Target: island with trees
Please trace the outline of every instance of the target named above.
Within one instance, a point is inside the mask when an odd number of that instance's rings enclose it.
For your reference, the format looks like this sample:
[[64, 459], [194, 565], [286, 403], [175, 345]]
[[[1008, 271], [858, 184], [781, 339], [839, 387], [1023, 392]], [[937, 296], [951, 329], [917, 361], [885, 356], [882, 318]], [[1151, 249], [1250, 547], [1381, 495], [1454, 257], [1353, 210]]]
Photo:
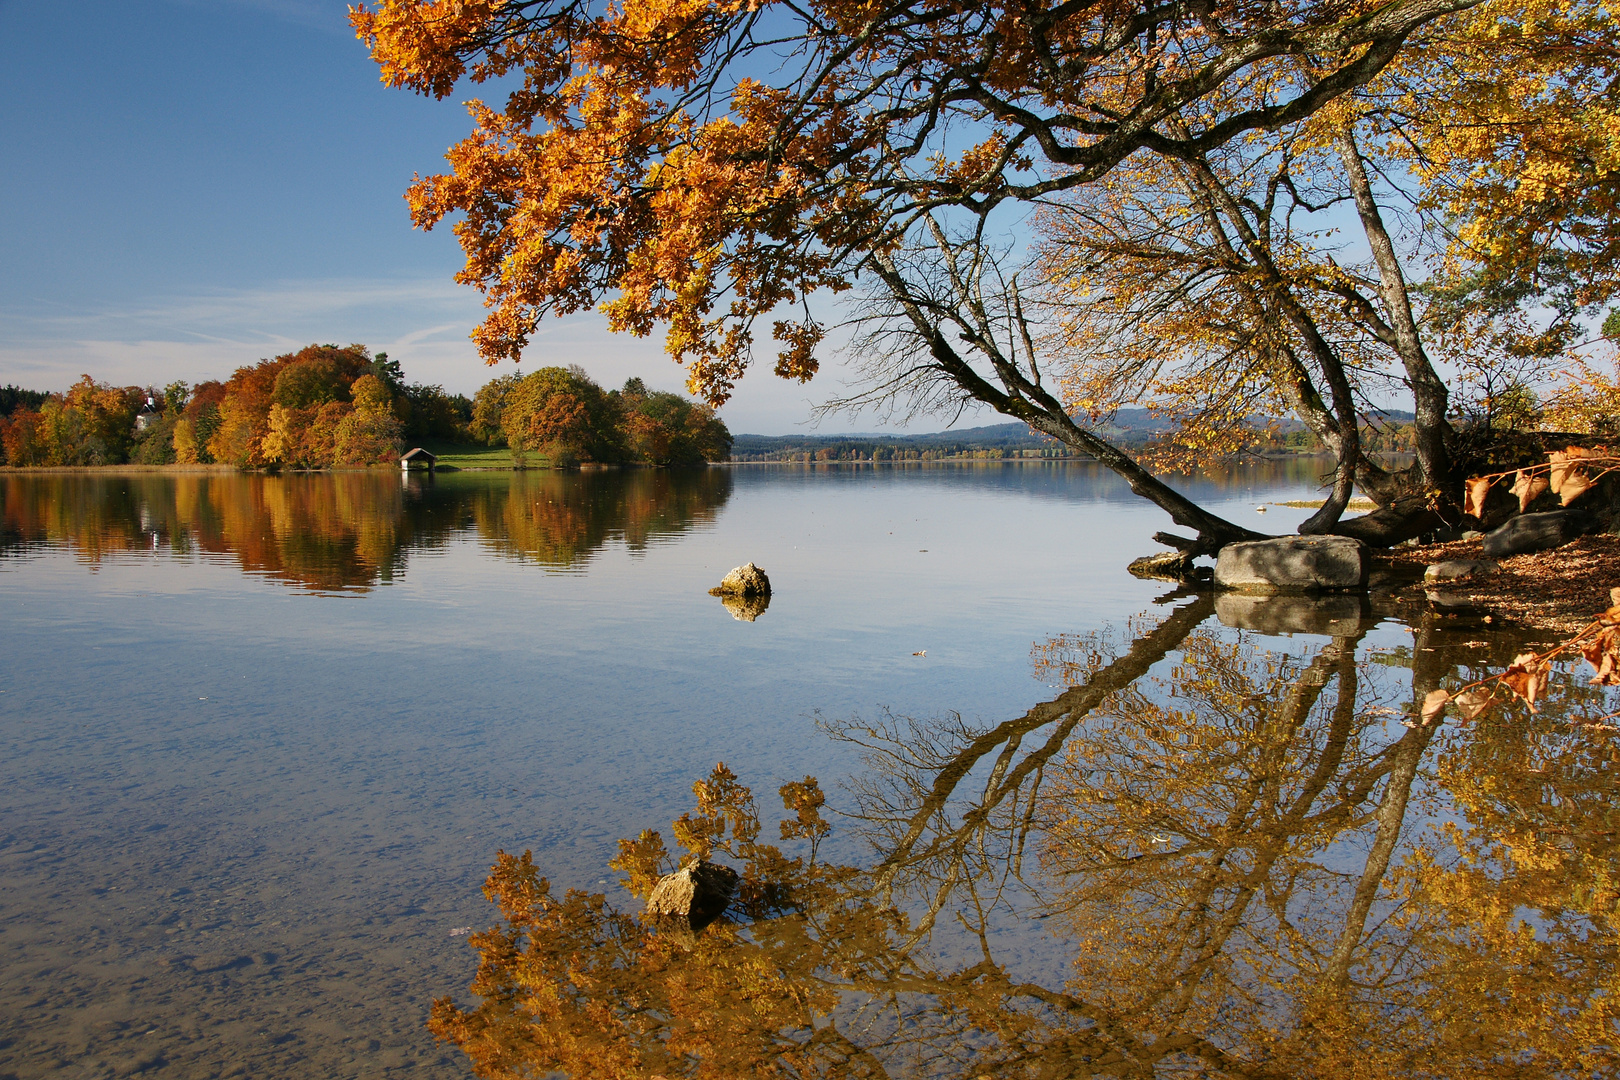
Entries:
[[620, 390], [604, 391], [583, 369], [552, 367], [492, 379], [473, 399], [445, 393], [441, 386], [405, 382], [400, 364], [363, 346], [314, 345], [237, 370], [227, 381], [206, 381], [194, 387], [177, 381], [164, 388], [114, 387], [86, 375], [63, 394], [49, 394], [10, 386], [0, 389], [0, 466], [214, 465], [305, 470], [396, 464], [407, 442], [474, 453], [487, 448], [508, 448], [511, 456], [483, 455], [485, 465], [570, 467], [586, 462], [605, 464], [687, 465], [727, 460], [733, 438], [711, 407], [676, 394], [648, 389], [640, 379], [632, 379]]

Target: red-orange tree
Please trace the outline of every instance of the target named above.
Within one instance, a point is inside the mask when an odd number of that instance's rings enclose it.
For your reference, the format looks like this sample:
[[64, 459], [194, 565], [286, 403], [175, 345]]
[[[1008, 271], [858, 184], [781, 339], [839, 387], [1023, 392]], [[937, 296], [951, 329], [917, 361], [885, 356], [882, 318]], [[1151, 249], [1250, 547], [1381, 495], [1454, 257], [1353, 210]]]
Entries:
[[[383, 0], [352, 9], [351, 20], [390, 83], [443, 98], [465, 80], [510, 86], [504, 109], [470, 102], [475, 131], [449, 151], [450, 172], [416, 180], [408, 195], [415, 223], [429, 229], [451, 215], [468, 260], [458, 279], [484, 289], [492, 311], [473, 336], [487, 360], [519, 357], [540, 318], [602, 305], [615, 328], [642, 335], [664, 325], [670, 354], [689, 365], [690, 387], [718, 405], [746, 370], [759, 320], [771, 320], [779, 376], [811, 378], [823, 329], [804, 304], [818, 290], [842, 291], [863, 272], [904, 306], [927, 292], [890, 255], [938, 213], [954, 214], [982, 231], [991, 213], [1096, 181], [1135, 151], [1190, 156], [1306, 116], [1383, 71], [1416, 28], [1477, 0], [1337, 0], [1307, 5], [1254, 5], [1216, 0], [1139, 4], [1102, 0], [1033, 4], [754, 2], [731, 0], [629, 0], [612, 6], [567, 0]], [[1073, 420], [1041, 380], [949, 338], [927, 306], [911, 305], [927, 362], [960, 391], [1099, 457], [1184, 524], [1213, 539], [1251, 535], [1188, 502]], [[1265, 98], [1214, 114], [1187, 110], [1210, 92], [1288, 58], [1310, 58]]]

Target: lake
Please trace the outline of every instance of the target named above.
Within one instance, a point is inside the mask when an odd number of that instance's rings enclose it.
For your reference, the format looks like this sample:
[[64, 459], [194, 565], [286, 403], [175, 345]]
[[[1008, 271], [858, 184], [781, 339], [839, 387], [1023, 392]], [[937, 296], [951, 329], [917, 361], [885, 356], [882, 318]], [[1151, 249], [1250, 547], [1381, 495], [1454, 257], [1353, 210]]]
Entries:
[[[1255, 1075], [1517, 1075], [1596, 1075], [1614, 1068], [1616, 845], [1611, 735], [1570, 721], [1615, 703], [1569, 668], [1538, 713], [1507, 705], [1471, 724], [1415, 725], [1422, 692], [1484, 674], [1545, 639], [1476, 619], [1443, 619], [1401, 594], [1261, 604], [1131, 578], [1124, 570], [1168, 520], [1089, 463], [1031, 461], [882, 466], [742, 466], [704, 470], [274, 476], [201, 474], [0, 474], [0, 1076], [469, 1076], [468, 1056], [428, 1033], [429, 1011], [493, 1072], [615, 1062], [623, 1075], [677, 1075], [697, 1061], [743, 1076], [770, 1060], [825, 1075]], [[722, 762], [756, 797], [720, 810], [744, 884], [726, 919], [649, 936], [608, 909], [640, 910], [608, 863], [629, 839], [694, 810], [693, 784]], [[1310, 512], [1273, 504], [1314, 494], [1315, 461], [1258, 463], [1177, 485], [1216, 512], [1252, 527], [1287, 532]], [[498, 852], [529, 852], [549, 884], [528, 968], [498, 954], [500, 915], [480, 892]], [[780, 787], [816, 776], [832, 831], [811, 850], [817, 811], [779, 840]], [[747, 560], [771, 575], [769, 606], [735, 613], [706, 590]], [[527, 988], [481, 1011], [468, 988], [483, 954], [488, 985]], [[733, 827], [757, 816], [780, 864]], [[607, 908], [564, 901], [568, 889], [602, 894]]]

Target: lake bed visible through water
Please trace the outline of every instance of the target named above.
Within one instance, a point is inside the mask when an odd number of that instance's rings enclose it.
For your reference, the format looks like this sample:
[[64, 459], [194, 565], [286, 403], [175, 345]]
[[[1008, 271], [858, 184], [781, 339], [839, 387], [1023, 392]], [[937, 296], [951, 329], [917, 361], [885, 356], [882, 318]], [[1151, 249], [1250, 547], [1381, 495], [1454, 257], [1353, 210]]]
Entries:
[[[1154, 712], [1153, 732], [1270, 707], [1296, 686], [1315, 687], [1292, 720], [1303, 748], [1288, 781], [1327, 769], [1310, 799], [1340, 798], [1341, 810], [1287, 820], [1293, 883], [1321, 874], [1304, 920], [1368, 902], [1346, 944], [1290, 953], [1290, 975], [1255, 989], [1244, 976], [1281, 962], [1253, 942], [1310, 930], [1285, 926], [1288, 901], [1249, 885], [1257, 920], [1231, 961], [1195, 969], [1227, 987], [1175, 1009], [1160, 995], [1146, 1012], [1247, 1055], [1258, 1037], [1227, 1014], [1240, 1002], [1272, 1009], [1319, 951], [1340, 974], [1369, 971], [1432, 832], [1487, 827], [1446, 776], [1471, 751], [1403, 726], [1416, 688], [1509, 658], [1528, 638], [1496, 626], [1452, 628], [1361, 600], [1316, 622], [1223, 625], [1212, 599], [1124, 573], [1168, 520], [1104, 470], [1085, 463], [1023, 462], [898, 467], [746, 466], [675, 472], [268, 476], [127, 474], [0, 477], [0, 1076], [468, 1076], [468, 1059], [426, 1032], [429, 1002], [448, 995], [465, 1004], [477, 957], [468, 942], [496, 920], [480, 889], [497, 851], [531, 852], [554, 891], [594, 890], [635, 911], [608, 864], [618, 843], [692, 808], [692, 785], [722, 760], [756, 794], [773, 843], [779, 786], [818, 776], [834, 828], [821, 856], [867, 867], [881, 863], [907, 808], [968, 745], [1022, 716], [1034, 719], [962, 768], [974, 785], [950, 792], [938, 813], [960, 814], [1069, 718], [1079, 717], [997, 807], [1027, 806], [1014, 878], [987, 906], [1008, 976], [1054, 984], [1085, 975], [1101, 940], [1120, 945], [1100, 963], [1122, 987], [1129, 953], [1143, 971], [1178, 963], [1193, 946], [1154, 943], [1185, 915], [1175, 890], [1117, 880], [1071, 903], [1053, 897], [1093, 873], [1092, 849], [1110, 866], [1202, 865], [1214, 840], [1164, 808], [1196, 802], [1192, 789], [1144, 796], [1145, 777], [1187, 771], [1210, 741], [1188, 726], [1146, 767], [1142, 732], [1112, 744], [1122, 724]], [[1271, 504], [1315, 494], [1315, 461], [1271, 462], [1179, 485], [1212, 510], [1254, 528], [1285, 532], [1310, 512]], [[748, 560], [769, 572], [774, 595], [753, 621], [737, 618], [706, 590]], [[1128, 841], [1099, 838], [1075, 780], [1145, 807]], [[1404, 844], [1370, 885], [1365, 868], [1399, 778], [1417, 789], [1385, 838]], [[1562, 849], [1589, 871], [1614, 859], [1611, 840], [1589, 846], [1566, 820]], [[937, 1076], [1001, 1066], [932, 1049], [908, 1065]], [[936, 955], [949, 964], [981, 947], [942, 921]], [[1613, 962], [1592, 957], [1569, 985], [1610, 986]], [[984, 853], [947, 874], [949, 890], [993, 872]], [[928, 886], [893, 882], [901, 909], [927, 908]], [[1233, 780], [1204, 815], [1236, 822]], [[1608, 803], [1598, 767], [1574, 795]], [[1549, 725], [1551, 744], [1608, 761]], [[1604, 908], [1569, 932], [1609, 934]], [[1455, 924], [1432, 938], [1466, 942], [1473, 931]]]

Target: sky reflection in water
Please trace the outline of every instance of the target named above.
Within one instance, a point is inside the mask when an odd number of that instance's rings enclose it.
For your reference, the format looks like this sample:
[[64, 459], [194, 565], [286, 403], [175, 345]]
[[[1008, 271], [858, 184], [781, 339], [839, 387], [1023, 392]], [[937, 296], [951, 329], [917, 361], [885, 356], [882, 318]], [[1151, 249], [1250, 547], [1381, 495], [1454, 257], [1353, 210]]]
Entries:
[[[1225, 1069], [1233, 1075], [1467, 1075], [1488, 1063], [1534, 1077], [1612, 1068], [1608, 1058], [1580, 1059], [1611, 1030], [1613, 837], [1608, 744], [1569, 732], [1564, 702], [1462, 730], [1403, 727], [1413, 690], [1514, 654], [1523, 640], [1498, 628], [1453, 625], [1380, 599], [1306, 609], [1179, 595], [1122, 573], [1163, 519], [1089, 466], [1033, 465], [907, 469], [745, 468], [687, 473], [452, 475], [404, 486], [396, 475], [0, 477], [0, 731], [3, 735], [0, 1074], [303, 1075], [467, 1075], [466, 1061], [422, 1028], [430, 998], [466, 995], [475, 957], [453, 930], [492, 924], [478, 889], [497, 849], [533, 851], [558, 900], [575, 887], [636, 910], [606, 866], [619, 838], [662, 827], [692, 804], [690, 785], [722, 758], [757, 795], [766, 842], [802, 858], [804, 841], [778, 841], [775, 788], [818, 775], [834, 828], [814, 864], [753, 874], [775, 905], [680, 940], [566, 904], [545, 939], [558, 957], [584, 931], [621, 949], [592, 951], [604, 980], [592, 993], [611, 1011], [643, 986], [614, 961], [651, 956], [700, 990], [616, 1044], [645, 1075], [681, 1072], [673, 1030], [706, 1056], [793, 1053], [835, 1075], [862, 1067], [996, 1077]], [[1201, 482], [1198, 494], [1247, 523], [1260, 502], [1303, 495], [1312, 478], [1297, 462]], [[755, 623], [735, 621], [706, 588], [750, 558], [771, 573], [777, 596]], [[956, 913], [986, 925], [993, 970]], [[1284, 530], [1303, 512], [1273, 509], [1264, 524]], [[733, 1009], [744, 988], [776, 1011]], [[936, 908], [931, 939], [903, 947]], [[831, 1001], [840, 1040], [813, 1013]], [[520, 1016], [478, 1020], [521, 1035]], [[897, 1008], [861, 1008], [852, 986]]]

